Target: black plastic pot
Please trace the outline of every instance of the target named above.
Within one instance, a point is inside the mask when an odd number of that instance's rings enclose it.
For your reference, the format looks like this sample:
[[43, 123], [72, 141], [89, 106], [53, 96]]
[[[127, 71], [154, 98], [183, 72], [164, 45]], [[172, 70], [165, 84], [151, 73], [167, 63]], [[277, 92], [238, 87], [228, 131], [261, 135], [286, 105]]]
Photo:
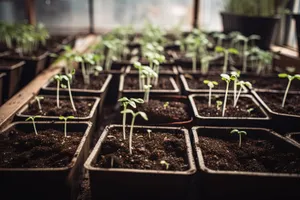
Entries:
[[[169, 76], [168, 76], [173, 88], [172, 90], [163, 90], [151, 89], [150, 94], [150, 96], [154, 96], [173, 95], [178, 95], [180, 94], [180, 90], [177, 85], [176, 82], [173, 77]], [[139, 96], [145, 93], [144, 92], [143, 90], [130, 90], [124, 89], [125, 76], [137, 76], [135, 75], [124, 75], [124, 74], [120, 76], [119, 94], [119, 98], [130, 95], [131, 96]], [[164, 76], [165, 75], [161, 75], [160, 77]]]
[[[193, 94], [188, 96], [192, 107], [194, 115], [194, 123], [195, 125], [204, 126], [226, 126], [257, 127], [262, 127], [267, 128], [269, 127], [270, 119], [269, 117], [265, 111], [256, 100], [252, 95], [242, 94], [241, 94], [240, 98], [249, 98], [256, 104], [259, 109], [265, 116], [265, 117], [258, 118], [252, 117], [207, 117], [199, 115], [199, 113], [194, 99], [198, 97], [208, 97], [208, 94]], [[232, 95], [228, 95], [228, 98], [232, 97]], [[217, 96], [224, 96], [224, 94], [220, 95]]]
[[9, 60], [20, 61], [25, 61], [25, 63], [23, 67], [21, 79], [21, 85], [22, 87], [26, 85], [32, 80], [41, 72], [45, 69], [45, 66], [47, 58], [49, 54], [48, 52], [44, 52], [44, 53], [40, 55], [37, 57], [22, 57], [9, 55], [1, 57], [1, 58]]
[[286, 138], [292, 142], [296, 145], [300, 147], [300, 132], [293, 132], [295, 133], [290, 133], [286, 135]]
[[155, 130], [159, 129], [167, 131], [168, 130], [177, 130], [179, 134], [183, 134], [185, 135], [187, 150], [187, 157], [189, 165], [189, 169], [186, 171], [167, 171], [151, 170], [104, 168], [92, 167], [97, 160], [102, 144], [109, 132], [113, 128], [121, 128], [121, 125], [111, 125], [106, 127], [91, 154], [85, 164], [85, 168], [89, 171], [92, 200], [105, 199], [129, 199], [133, 200], [150, 199], [187, 199], [190, 191], [195, 171], [195, 165], [194, 163], [188, 130], [180, 128], [141, 126], [136, 126], [135, 129], [148, 129]]
[[276, 26], [279, 21], [280, 18], [275, 16], [273, 17], [266, 17], [250, 16], [233, 14], [231, 13], [221, 12], [222, 19], [223, 23], [224, 32], [227, 33], [234, 31], [238, 31], [242, 33], [243, 35], [248, 36], [252, 35], [253, 34], [260, 35], [261, 39], [255, 43], [261, 48], [264, 49], [270, 49], [270, 46], [272, 42], [272, 40], [274, 36]]
[[[192, 129], [194, 138], [194, 147], [196, 148], [197, 158], [197, 166], [199, 169], [197, 181], [198, 189], [198, 199], [232, 199], [237, 200], [242, 198], [247, 200], [254, 199], [298, 199], [300, 196], [299, 189], [300, 175], [296, 174], [261, 172], [233, 171], [221, 170], [212, 170], [206, 166], [205, 156], [201, 150], [201, 145], [198, 136], [202, 136], [216, 138], [229, 138], [234, 136], [229, 134], [233, 127], [195, 127]], [[266, 139], [279, 146], [283, 152], [300, 152], [300, 148], [294, 145], [285, 138], [270, 130], [258, 128], [237, 128], [248, 132], [246, 137]], [[218, 154], [217, 156], [222, 159]]]
[[[43, 199], [47, 200], [62, 199], [76, 200], [80, 187], [80, 183], [83, 178], [83, 164], [88, 156], [90, 145], [89, 141], [87, 139], [91, 133], [90, 132], [91, 124], [87, 122], [68, 122], [68, 131], [73, 132], [82, 132], [83, 137], [70, 164], [66, 167], [58, 168], [0, 168], [1, 198], [6, 199], [15, 200], [26, 199], [39, 200]], [[55, 129], [61, 131], [64, 129], [64, 122], [36, 122], [36, 126], [38, 130]], [[28, 132], [32, 132], [33, 130], [31, 122], [15, 122], [5, 129], [4, 131], [8, 130], [13, 127]]]
[[296, 24], [296, 34], [297, 38], [298, 52], [298, 58], [300, 55], [300, 14], [294, 14], [292, 15], [294, 20], [295, 20]]
[[4, 78], [6, 75], [5, 73], [0, 73], [0, 107], [2, 105], [4, 101], [3, 100], [4, 86], [3, 88], [4, 84], [3, 86]]
[[25, 63], [24, 61], [16, 62], [11, 61], [9, 64], [9, 65], [2, 66], [0, 61], [0, 72], [2, 72], [6, 73], [6, 76], [4, 78], [4, 83], [5, 87], [3, 88], [3, 92], [4, 102], [7, 100], [19, 91], [21, 78], [23, 67]]
[[[186, 95], [202, 93], [207, 94], [209, 93], [209, 89], [207, 85], [207, 89], [192, 89], [190, 88], [186, 79], [185, 75], [180, 75], [180, 77], [182, 88], [182, 93]], [[212, 93], [223, 94], [225, 94], [225, 88], [223, 89], [214, 89], [213, 87], [212, 92]], [[242, 86], [242, 94], [246, 94], [248, 93], [248, 89], [244, 86]], [[234, 90], [229, 90], [228, 93], [234, 93]], [[221, 78], [220, 76], [220, 79], [222, 82]], [[199, 74], [198, 75], [199, 77]]]
[[[274, 93], [282, 96], [283, 98], [284, 94], [283, 92], [274, 92], [276, 91], [268, 92], [266, 91], [262, 92], [258, 92], [252, 91], [252, 93], [256, 99], [257, 99], [267, 112], [268, 114], [272, 119], [271, 124], [271, 128], [281, 134], [284, 134], [289, 132], [300, 131], [300, 127], [299, 123], [300, 119], [300, 115], [292, 115], [283, 113], [279, 113], [274, 111], [269, 108], [268, 103], [269, 102], [264, 102], [259, 95], [261, 94], [270, 93]], [[288, 94], [291, 95], [291, 93]]]

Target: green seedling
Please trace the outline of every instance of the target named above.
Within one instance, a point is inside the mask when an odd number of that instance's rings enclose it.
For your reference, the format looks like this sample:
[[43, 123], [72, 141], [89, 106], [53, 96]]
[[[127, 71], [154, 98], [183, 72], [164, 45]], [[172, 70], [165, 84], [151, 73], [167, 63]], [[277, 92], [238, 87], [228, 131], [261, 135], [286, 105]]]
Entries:
[[241, 72], [237, 71], [238, 72], [234, 71], [230, 73], [231, 75], [231, 80], [235, 81], [234, 82], [234, 103], [236, 101], [237, 95], [237, 86], [238, 78], [240, 77], [240, 73]]
[[254, 109], [255, 108], [250, 108], [246, 110], [248, 111], [246, 112], [248, 112], [250, 115], [252, 111], [253, 113]]
[[226, 73], [228, 68], [228, 65], [229, 55], [232, 54], [238, 55], [239, 53], [237, 49], [233, 48], [231, 48], [227, 49], [220, 46], [216, 46], [218, 47], [215, 47], [215, 52], [220, 53], [224, 53], [224, 60], [223, 73]]
[[148, 66], [144, 66], [142, 70], [142, 74], [144, 78], [145, 76], [146, 82], [146, 83], [141, 84], [143, 85], [144, 93], [144, 101], [146, 102], [150, 101], [149, 100], [150, 89], [152, 88], [151, 81], [152, 78], [157, 78], [158, 76], [156, 72]]
[[146, 113], [142, 112], [138, 112], [134, 113], [135, 112], [129, 109], [127, 109], [121, 112], [123, 115], [124, 113], [128, 114], [132, 114], [132, 120], [130, 128], [129, 141], [129, 152], [131, 156], [132, 154], [132, 142], [133, 130], [136, 117], [140, 115], [143, 119], [148, 121], [148, 117], [147, 117]]
[[221, 110], [221, 109], [223, 102], [221, 101], [216, 101], [216, 104], [217, 110]]
[[151, 139], [151, 135], [152, 131], [151, 129], [147, 129], [149, 139]]
[[54, 63], [56, 63], [60, 61], [65, 60], [66, 64], [64, 67], [65, 74], [69, 74], [71, 68], [72, 70], [73, 68], [73, 62], [77, 54], [77, 53], [73, 51], [72, 47], [68, 45], [65, 45], [64, 47], [63, 45], [64, 53], [60, 55], [54, 54], [53, 53], [49, 56], [54, 57], [58, 57]]
[[57, 108], [60, 108], [60, 99], [59, 95], [60, 91], [60, 85], [62, 81], [62, 76], [58, 74], [59, 75], [55, 75], [54, 78], [56, 80], [57, 84], [57, 89], [56, 93], [57, 93], [56, 97], [57, 103]]
[[232, 80], [230, 76], [227, 74], [221, 74], [222, 80], [224, 80], [226, 83], [226, 87], [224, 100], [222, 113], [222, 117], [226, 116], [225, 115], [226, 106], [228, 94], [229, 86], [231, 80]]
[[246, 86], [250, 88], [251, 89], [252, 88], [252, 84], [250, 82], [246, 81], [247, 82], [243, 81], [240, 81], [236, 84], [240, 86], [239, 92], [238, 93], [234, 101], [234, 107], [236, 107], [238, 102], [239, 98], [240, 97], [243, 86]]
[[28, 117], [25, 121], [27, 121], [31, 120], [32, 122], [35, 134], [38, 135], [38, 134], [35, 123], [35, 119], [37, 118], [41, 118], [41, 116], [32, 116]]
[[75, 117], [74, 116], [70, 116], [64, 117], [65, 116], [61, 116], [60, 115], [59, 120], [64, 120], [64, 136], [67, 137], [67, 120], [70, 119], [75, 119]]
[[212, 37], [217, 39], [217, 46], [222, 46], [223, 40], [227, 38], [226, 34], [217, 32], [213, 34]]
[[242, 135], [247, 135], [247, 132], [245, 131], [239, 131], [238, 129], [234, 129], [229, 133], [231, 134], [235, 134], [235, 133], [239, 135], [239, 148], [241, 148], [242, 142]]
[[209, 65], [211, 60], [212, 62], [213, 58], [213, 57], [209, 55], [204, 55], [201, 59], [201, 74], [207, 74], [209, 70]]
[[163, 106], [165, 110], [166, 109], [169, 107], [169, 102], [165, 102]]
[[63, 84], [61, 84], [61, 87], [64, 88], [68, 88], [69, 96], [73, 110], [76, 112], [77, 111], [74, 103], [72, 94], [71, 89], [70, 83], [72, 79], [72, 77], [75, 73], [75, 71], [73, 68], [72, 73], [66, 75], [62, 75], [62, 79], [66, 81], [67, 82], [67, 86], [66, 86]]
[[[128, 99], [127, 97], [123, 97], [118, 100], [118, 102], [120, 102], [123, 107], [123, 111], [127, 110], [128, 105], [129, 105], [134, 108], [136, 108], [136, 103], [142, 104], [143, 102], [144, 104], [144, 100], [139, 98], [132, 98]], [[126, 122], [126, 117], [127, 113], [123, 113], [123, 118], [122, 122], [123, 126], [123, 138], [125, 141], [126, 137], [126, 126], [125, 128]]]
[[300, 74], [298, 74], [294, 75], [294, 76], [283, 73], [277, 75], [279, 76], [277, 77], [282, 78], [287, 78], [288, 80], [288, 82], [285, 92], [282, 103], [282, 108], [284, 108], [288, 92], [292, 82], [295, 78], [299, 80], [300, 80]]
[[41, 102], [39, 101], [44, 99], [44, 97], [42, 96], [35, 96], [35, 99], [37, 102], [40, 113], [44, 112], [42, 110]]
[[208, 106], [211, 107], [211, 98], [212, 88], [214, 88], [214, 86], [218, 85], [218, 82], [214, 81], [204, 80], [203, 83], [207, 85], [208, 85], [209, 89], [209, 97]]
[[160, 161], [160, 164], [166, 167], [164, 168], [167, 170], [168, 170], [170, 165], [169, 163], [164, 160]]
[[138, 70], [139, 74], [139, 89], [142, 90], [143, 89], [143, 85], [142, 82], [143, 84], [142, 78], [142, 74], [143, 76], [142, 71], [144, 67], [140, 62], [134, 62], [133, 66]]

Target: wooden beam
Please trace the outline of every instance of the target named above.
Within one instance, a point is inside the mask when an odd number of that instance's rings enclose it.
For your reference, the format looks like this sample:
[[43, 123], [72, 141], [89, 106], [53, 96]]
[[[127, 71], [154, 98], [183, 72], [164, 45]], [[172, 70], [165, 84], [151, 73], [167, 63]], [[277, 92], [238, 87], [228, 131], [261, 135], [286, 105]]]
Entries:
[[200, 0], [194, 0], [193, 3], [193, 28], [198, 28], [199, 24], [198, 25], [199, 15], [199, 10]]
[[36, 24], [36, 19], [35, 4], [35, 0], [25, 0], [26, 6], [26, 12], [27, 10], [26, 14], [27, 12], [28, 23], [34, 25]]
[[89, 5], [89, 24], [90, 28], [89, 26], [90, 31], [89, 29], [90, 34], [94, 34], [95, 30], [94, 24], [95, 26], [94, 19], [94, 0], [90, 0], [88, 1]]

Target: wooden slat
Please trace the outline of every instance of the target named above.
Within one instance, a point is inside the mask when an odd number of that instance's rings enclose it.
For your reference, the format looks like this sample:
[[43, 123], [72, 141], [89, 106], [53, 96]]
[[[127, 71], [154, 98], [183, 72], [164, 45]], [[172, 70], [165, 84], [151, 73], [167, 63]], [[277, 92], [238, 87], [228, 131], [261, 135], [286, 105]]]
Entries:
[[[12, 121], [15, 114], [24, 105], [31, 99], [32, 99], [34, 93], [38, 93], [42, 86], [46, 84], [48, 80], [56, 74], [59, 73], [64, 65], [63, 61], [51, 66], [45, 70], [26, 86], [3, 105], [0, 108], [0, 126], [1, 130], [3, 128]], [[94, 35], [90, 35], [86, 37], [77, 41], [76, 40], [76, 45], [74, 48], [75, 51], [80, 52], [85, 52], [88, 48], [90, 46], [96, 41], [96, 37]]]
[[26, 10], [28, 18], [28, 23], [34, 25], [36, 24], [36, 19], [35, 4], [35, 0], [26, 0]]

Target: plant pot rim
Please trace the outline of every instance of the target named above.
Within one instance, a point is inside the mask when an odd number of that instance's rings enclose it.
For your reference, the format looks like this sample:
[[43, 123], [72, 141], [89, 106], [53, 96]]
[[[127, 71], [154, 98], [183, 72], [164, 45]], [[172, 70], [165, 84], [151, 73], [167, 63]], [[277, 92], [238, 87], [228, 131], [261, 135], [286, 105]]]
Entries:
[[[209, 93], [209, 89], [191, 89], [188, 84], [186, 78], [182, 73], [180, 76], [180, 78], [181, 80], [185, 90], [190, 93], [195, 93], [199, 94], [204, 93]], [[213, 88], [212, 93], [220, 94], [221, 93], [225, 93], [225, 90], [223, 89], [214, 89]], [[249, 91], [246, 87], [242, 85], [242, 90], [241, 94], [247, 94]], [[233, 90], [228, 90], [228, 93], [232, 93], [235, 91]], [[192, 75], [193, 77], [193, 74]]]
[[300, 132], [292, 132], [287, 134], [286, 133], [285, 137], [292, 142], [297, 146], [300, 148], [300, 143], [291, 137], [294, 135], [300, 135]]
[[[81, 96], [74, 96], [73, 99], [82, 100], [94, 100], [94, 103], [92, 107], [88, 116], [80, 117], [74, 117], [76, 118], [69, 120], [72, 121], [81, 120], [85, 120], [87, 121], [91, 119], [96, 111], [97, 108], [101, 99], [102, 98], [97, 97]], [[28, 103], [22, 107], [16, 114], [17, 117], [22, 118], [27, 118], [31, 116], [31, 115], [26, 114], [22, 114], [28, 109]], [[55, 120], [59, 121], [58, 116], [42, 116], [41, 119]], [[52, 95], [43, 95], [44, 98], [54, 99], [56, 102], [56, 96]], [[69, 99], [69, 97], [67, 96], [60, 96], [60, 100], [65, 99]], [[37, 100], [33, 98], [28, 102], [33, 103]], [[36, 120], [39, 121], [39, 119]]]
[[[67, 122], [68, 125], [75, 124], [82, 124], [87, 126], [86, 130], [85, 131], [79, 144], [78, 145], [74, 155], [71, 161], [67, 166], [63, 167], [51, 168], [52, 167], [40, 168], [0, 168], [0, 171], [65, 171], [69, 170], [74, 167], [78, 156], [80, 152], [83, 147], [89, 133], [91, 129], [92, 125], [92, 123], [90, 122]], [[1, 129], [1, 133], [6, 131], [15, 126], [21, 124], [32, 124], [32, 122], [14, 122], [2, 130]], [[36, 121], [35, 124], [47, 124], [60, 125], [64, 125], [64, 122], [43, 121]]]
[[[105, 93], [104, 92], [112, 78], [112, 75], [110, 74], [106, 74], [102, 73], [102, 75], [107, 75], [107, 77], [104, 83], [100, 89], [99, 90], [85, 89], [77, 89], [71, 88], [71, 92], [84, 92], [97, 94], [101, 93]], [[42, 89], [52, 91], [56, 91], [56, 87], [48, 87], [50, 83], [54, 81], [55, 80], [50, 79], [49, 80], [42, 88]], [[68, 92], [68, 89], [60, 88], [60, 91], [63, 91]]]
[[[134, 128], [139, 129], [155, 129], [174, 130], [178, 130], [182, 131], [185, 136], [185, 139], [187, 155], [189, 164], [189, 169], [185, 171], [176, 171], [154, 170], [146, 170], [138, 169], [116, 168], [106, 168], [94, 167], [93, 168], [92, 163], [96, 158], [100, 152], [101, 145], [104, 140], [109, 132], [110, 129], [115, 128], [121, 128], [124, 126], [120, 125], [113, 124], [106, 126], [97, 143], [86, 161], [84, 165], [85, 168], [90, 171], [114, 172], [121, 173], [133, 173], [148, 174], [181, 175], [192, 175], [196, 173], [196, 167], [192, 152], [192, 148], [189, 135], [189, 131], [187, 129], [183, 128], [175, 127], [153, 126], [134, 126]], [[131, 126], [126, 125], [127, 129]]]
[[237, 176], [237, 175], [244, 176], [268, 177], [277, 177], [296, 178], [300, 178], [300, 174], [292, 173], [281, 173], [263, 172], [259, 172], [239, 171], [219, 170], [215, 170], [208, 168], [205, 164], [204, 158], [200, 147], [199, 146], [199, 139], [197, 130], [200, 129], [228, 129], [232, 130], [233, 128], [236, 129], [263, 131], [268, 132], [272, 135], [299, 149], [300, 147], [297, 146], [282, 136], [272, 130], [264, 128], [241, 127], [227, 127], [207, 126], [196, 126], [192, 128], [193, 137], [194, 139], [194, 143], [196, 147], [196, 158], [197, 156], [199, 166], [201, 171], [208, 174], [228, 175], [232, 175]]
[[10, 71], [20, 67], [24, 65], [26, 63], [23, 61], [10, 61], [5, 59], [1, 59], [1, 56], [0, 58], [1, 60], [5, 60], [9, 62], [11, 62], [12, 65], [4, 66], [0, 66], [0, 70], [5, 70]]
[[[257, 92], [266, 93], [275, 93], [273, 94], [279, 93], [277, 94], [282, 93], [283, 95], [283, 92], [279, 91], [276, 92], [275, 90], [271, 91], [262, 91], [264, 92], [258, 91], [251, 91], [251, 92], [256, 99], [258, 99], [258, 100], [266, 110], [270, 113], [274, 115], [277, 115], [287, 117], [291, 117], [291, 116], [293, 117], [300, 118], [300, 115], [289, 114], [283, 113], [279, 113], [272, 110], [271, 109], [266, 103], [262, 100]], [[289, 91], [289, 94], [293, 95], [298, 94], [300, 93], [290, 93]]]
[[246, 18], [261, 19], [278, 20], [280, 19], [280, 16], [277, 15], [273, 16], [257, 16], [259, 15], [252, 16], [241, 14], [237, 14], [229, 12], [228, 12], [222, 11], [224, 12], [220, 12], [222, 16], [224, 15], [228, 15], [240, 17]]
[[[165, 90], [167, 89], [162, 90], [158, 89], [154, 89], [150, 90], [150, 94], [153, 93], [163, 93], [161, 94], [168, 93], [179, 93], [180, 91], [180, 90], [177, 85], [176, 82], [172, 76], [169, 76], [169, 79], [173, 87], [173, 89], [171, 90]], [[126, 93], [144, 93], [144, 90], [134, 89], [135, 90], [125, 89], [124, 90], [125, 76], [129, 75], [128, 76], [136, 75], [134, 74], [122, 74], [120, 77], [120, 79], [119, 92]]]
[[6, 73], [2, 72], [0, 72], [0, 78], [2, 78], [6, 76]]
[[[262, 108], [258, 102], [252, 95], [248, 94], [241, 94], [240, 97], [243, 97], [250, 98], [256, 105], [265, 116], [266, 117], [207, 117], [199, 115], [199, 113], [196, 104], [194, 100], [195, 97], [205, 97], [209, 95], [207, 94], [192, 94], [188, 96], [193, 109], [195, 117], [198, 118], [202, 119], [206, 119], [225, 120], [243, 120], [247, 121], [252, 120], [266, 121], [270, 120], [270, 118], [263, 108]], [[219, 96], [224, 96], [224, 94], [215, 94]], [[229, 97], [234, 95], [232, 95], [232, 94], [228, 94]]]
[[36, 57], [23, 56], [23, 57], [18, 56], [14, 55], [9, 55], [9, 54], [5, 56], [4, 57], [4, 58], [11, 59], [21, 60], [28, 61], [39, 61], [45, 58], [49, 55], [49, 51], [43, 51], [45, 52]]

